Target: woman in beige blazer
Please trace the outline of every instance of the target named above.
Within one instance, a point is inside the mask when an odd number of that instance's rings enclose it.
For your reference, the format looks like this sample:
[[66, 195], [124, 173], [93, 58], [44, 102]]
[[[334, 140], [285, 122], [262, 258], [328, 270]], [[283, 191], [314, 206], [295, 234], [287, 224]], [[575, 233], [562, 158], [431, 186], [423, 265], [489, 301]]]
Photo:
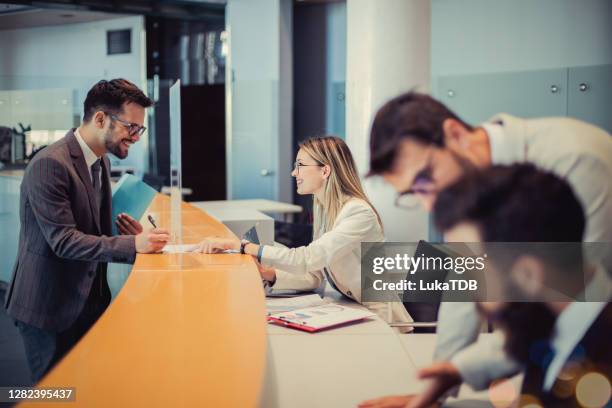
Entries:
[[[300, 195], [313, 194], [314, 223], [313, 228], [314, 241], [308, 245], [296, 248], [290, 248], [256, 244], [236, 239], [207, 237], [200, 243], [199, 251], [209, 253], [232, 249], [257, 257], [262, 279], [268, 281], [272, 290], [288, 289], [307, 290], [318, 288], [326, 278], [334, 288], [349, 298], [361, 303], [361, 267], [360, 252], [361, 242], [384, 242], [382, 223], [378, 214], [364, 193], [351, 152], [345, 142], [337, 137], [327, 136], [313, 138], [301, 143], [291, 175], [296, 179], [297, 191]], [[391, 304], [391, 318], [398, 323], [412, 321], [401, 302]], [[387, 304], [369, 302], [366, 306], [388, 320]]]

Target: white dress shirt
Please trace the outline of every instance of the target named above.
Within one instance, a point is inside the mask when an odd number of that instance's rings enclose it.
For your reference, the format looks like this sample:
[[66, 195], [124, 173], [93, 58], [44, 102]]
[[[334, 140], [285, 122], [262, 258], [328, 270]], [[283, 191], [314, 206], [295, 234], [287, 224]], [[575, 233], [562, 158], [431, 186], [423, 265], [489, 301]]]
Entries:
[[[612, 242], [612, 154], [612, 138], [605, 130], [571, 118], [546, 118], [525, 120], [501, 113], [482, 125], [490, 140], [492, 164], [531, 163], [540, 168], [550, 171], [567, 180], [584, 209], [587, 223], [584, 238], [585, 242]], [[503, 350], [503, 336], [493, 336], [490, 340], [474, 342], [477, 337], [481, 322], [474, 303], [468, 302], [443, 302], [440, 307], [438, 321], [438, 342], [435, 354], [435, 360], [450, 360], [459, 370], [464, 381], [475, 389], [484, 389], [493, 379], [518, 373], [521, 366], [509, 358]], [[612, 270], [612, 251], [586, 253], [590, 260], [597, 263], [601, 262], [607, 270]]]
[[[96, 155], [87, 144], [81, 136], [78, 128], [76, 128], [74, 132], [76, 138], [83, 153], [90, 177], [93, 183], [93, 179], [91, 167], [100, 157], [96, 156]], [[101, 172], [100, 175], [100, 180], [97, 181], [101, 184]]]

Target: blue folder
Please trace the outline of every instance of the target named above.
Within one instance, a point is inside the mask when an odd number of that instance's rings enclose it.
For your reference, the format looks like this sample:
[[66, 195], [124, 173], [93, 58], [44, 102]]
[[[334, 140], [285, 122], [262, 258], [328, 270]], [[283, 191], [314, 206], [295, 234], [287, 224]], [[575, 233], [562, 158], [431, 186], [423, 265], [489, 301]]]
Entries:
[[115, 223], [117, 215], [121, 213], [127, 213], [136, 220], [140, 220], [146, 210], [157, 193], [157, 191], [147, 184], [138, 178], [130, 174], [124, 174], [114, 187], [112, 193], [112, 203], [113, 235], [119, 235]]

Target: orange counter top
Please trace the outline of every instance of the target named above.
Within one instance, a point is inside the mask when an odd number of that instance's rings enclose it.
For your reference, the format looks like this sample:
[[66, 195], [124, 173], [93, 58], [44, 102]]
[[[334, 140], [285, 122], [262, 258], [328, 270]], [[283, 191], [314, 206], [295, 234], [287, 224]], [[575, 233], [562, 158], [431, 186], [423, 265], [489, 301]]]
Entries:
[[[257, 267], [249, 255], [166, 254], [138, 255], [128, 280], [117, 297], [93, 328], [40, 383], [37, 387], [76, 387], [76, 402], [56, 403], [51, 405], [73, 407], [141, 407], [253, 407], [258, 405], [264, 374], [266, 354], [266, 318], [265, 299]], [[195, 243], [204, 235], [234, 236], [226, 227], [199, 209], [183, 202], [182, 222], [183, 228], [183, 243]], [[157, 195], [148, 210], [156, 216], [160, 227], [170, 226], [170, 201], [168, 196]], [[41, 407], [39, 402], [19, 406]]]

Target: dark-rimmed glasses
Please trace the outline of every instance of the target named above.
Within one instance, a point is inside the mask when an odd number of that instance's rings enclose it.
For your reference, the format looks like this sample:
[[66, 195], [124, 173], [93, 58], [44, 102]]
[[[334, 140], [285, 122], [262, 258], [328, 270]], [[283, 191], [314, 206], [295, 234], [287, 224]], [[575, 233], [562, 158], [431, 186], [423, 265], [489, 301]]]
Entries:
[[297, 175], [299, 175], [299, 171], [300, 167], [309, 167], [314, 166], [319, 167], [323, 167], [324, 165], [319, 163], [317, 164], [310, 164], [312, 165], [304, 164], [300, 163], [296, 161], [294, 164], [293, 168]]
[[429, 195], [435, 193], [435, 183], [432, 176], [433, 170], [432, 166], [433, 152], [431, 152], [426, 163], [421, 170], [418, 171], [415, 176], [412, 184], [409, 189], [398, 194], [394, 202], [394, 205], [399, 208], [413, 209], [419, 205], [418, 195]]
[[133, 123], [124, 120], [113, 114], [107, 114], [111, 117], [110, 118], [120, 123], [128, 129], [129, 136], [133, 136], [137, 134], [140, 136], [146, 131], [146, 127]]

